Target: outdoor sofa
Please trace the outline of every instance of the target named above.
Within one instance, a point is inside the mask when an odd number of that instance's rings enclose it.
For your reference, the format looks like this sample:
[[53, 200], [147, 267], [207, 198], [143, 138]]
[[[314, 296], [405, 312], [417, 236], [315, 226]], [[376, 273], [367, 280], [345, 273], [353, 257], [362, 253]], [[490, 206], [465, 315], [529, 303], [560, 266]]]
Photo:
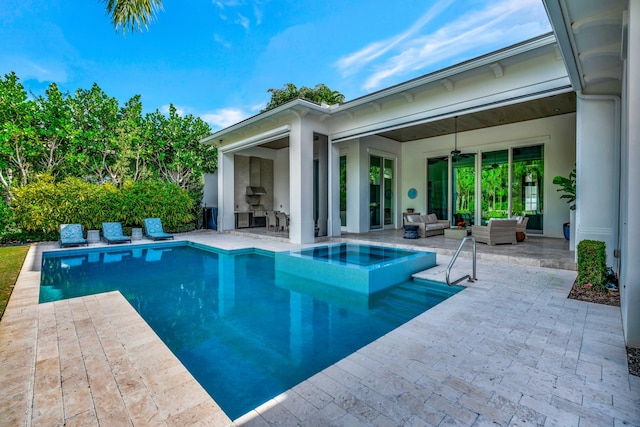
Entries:
[[404, 223], [407, 225], [411, 225], [418, 226], [418, 233], [420, 237], [427, 237], [444, 234], [444, 229], [450, 228], [450, 224], [448, 220], [439, 220], [434, 213], [426, 215], [406, 214]]

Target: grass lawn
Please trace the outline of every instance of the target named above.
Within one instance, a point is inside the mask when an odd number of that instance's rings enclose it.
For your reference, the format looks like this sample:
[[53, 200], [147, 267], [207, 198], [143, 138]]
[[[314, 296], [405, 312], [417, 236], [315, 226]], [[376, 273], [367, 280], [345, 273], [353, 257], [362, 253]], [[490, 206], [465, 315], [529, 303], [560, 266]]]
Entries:
[[0, 319], [3, 315], [15, 283], [30, 246], [26, 245], [24, 246], [18, 246], [0, 247]]

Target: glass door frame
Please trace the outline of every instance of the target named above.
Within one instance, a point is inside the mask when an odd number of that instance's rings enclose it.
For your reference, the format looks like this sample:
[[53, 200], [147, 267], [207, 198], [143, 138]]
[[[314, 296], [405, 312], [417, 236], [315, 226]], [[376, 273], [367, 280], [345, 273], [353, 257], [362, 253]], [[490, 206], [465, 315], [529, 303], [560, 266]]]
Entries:
[[[391, 153], [387, 153], [376, 150], [368, 149], [368, 167], [367, 171], [369, 178], [367, 183], [369, 195], [367, 206], [369, 210], [369, 231], [389, 229], [395, 229], [397, 225], [397, 212], [398, 206], [397, 189], [398, 185], [397, 156]], [[380, 225], [372, 227], [371, 214], [372, 205], [371, 196], [371, 177], [372, 157], [376, 157], [380, 159], [380, 170], [379, 201], [378, 212]], [[391, 188], [386, 188], [384, 176], [385, 164], [389, 160], [392, 164], [392, 169]], [[387, 205], [389, 202], [390, 213], [390, 223], [385, 225], [385, 215], [384, 210]], [[386, 195], [389, 190], [391, 191], [390, 201], [385, 203]]]

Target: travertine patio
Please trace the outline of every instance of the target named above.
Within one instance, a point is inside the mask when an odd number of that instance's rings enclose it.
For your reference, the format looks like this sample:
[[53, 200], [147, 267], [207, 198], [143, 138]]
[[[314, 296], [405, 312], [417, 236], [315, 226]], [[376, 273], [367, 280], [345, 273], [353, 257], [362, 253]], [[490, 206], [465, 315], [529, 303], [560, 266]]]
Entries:
[[[478, 281], [446, 301], [237, 420], [235, 425], [426, 425], [496, 426], [519, 425], [567, 426], [640, 425], [640, 378], [628, 375], [619, 308], [566, 299], [576, 272], [490, 260], [478, 261]], [[38, 305], [40, 251], [49, 247], [40, 245], [30, 251], [0, 326], [0, 425], [226, 425], [233, 424], [118, 292]], [[270, 250], [284, 250], [296, 247], [285, 242], [209, 232], [183, 234], [178, 237], [223, 248], [257, 247]], [[419, 276], [443, 281], [448, 255], [438, 253], [439, 266]], [[470, 260], [462, 257], [452, 276], [464, 275], [470, 267]]]

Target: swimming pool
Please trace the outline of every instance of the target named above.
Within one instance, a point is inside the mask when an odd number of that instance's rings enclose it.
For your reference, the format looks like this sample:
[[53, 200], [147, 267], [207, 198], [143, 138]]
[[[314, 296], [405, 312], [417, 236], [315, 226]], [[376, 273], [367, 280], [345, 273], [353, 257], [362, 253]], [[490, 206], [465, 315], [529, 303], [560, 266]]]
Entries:
[[348, 291], [319, 294], [313, 283], [281, 284], [276, 279], [274, 253], [259, 250], [221, 251], [190, 243], [174, 242], [167, 244], [50, 252], [43, 255], [40, 301], [44, 302], [115, 290], [119, 290], [228, 415], [233, 420], [381, 336], [464, 288], [417, 281], [406, 282], [363, 300], [358, 296], [355, 304]]

